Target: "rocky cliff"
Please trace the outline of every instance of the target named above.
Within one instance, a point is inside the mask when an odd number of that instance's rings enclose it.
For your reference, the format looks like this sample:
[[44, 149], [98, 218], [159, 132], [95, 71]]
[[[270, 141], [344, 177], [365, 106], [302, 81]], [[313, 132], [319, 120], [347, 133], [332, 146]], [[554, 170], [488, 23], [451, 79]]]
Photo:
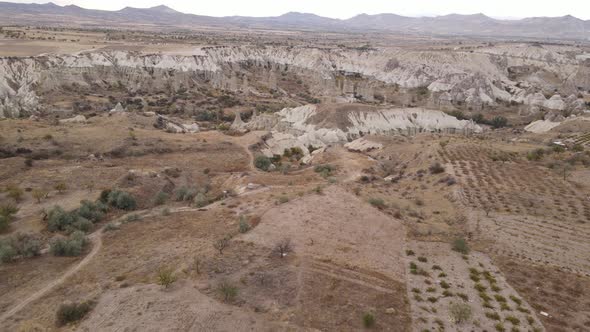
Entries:
[[[308, 47], [220, 47], [196, 48], [190, 56], [182, 55], [146, 54], [127, 52], [92, 52], [70, 55], [52, 55], [27, 58], [0, 58], [0, 116], [22, 116], [39, 110], [39, 96], [58, 91], [65, 85], [92, 88], [118, 85], [130, 91], [141, 91], [190, 89], [205, 85], [227, 90], [256, 94], [261, 92], [261, 87], [288, 94], [284, 89], [277, 88], [277, 82], [284, 73], [295, 75], [306, 85], [313, 96], [324, 97], [346, 97], [352, 100], [395, 102], [405, 105], [413, 104], [415, 98], [426, 98], [430, 108], [450, 109], [465, 105], [475, 110], [506, 105], [524, 105], [532, 111], [543, 109], [582, 111], [585, 107], [577, 93], [590, 91], [590, 64], [577, 47], [520, 45], [512, 44], [471, 50], [419, 51], [399, 49], [354, 50], [341, 48], [323, 49]], [[393, 93], [401, 90], [407, 92], [406, 100]]]

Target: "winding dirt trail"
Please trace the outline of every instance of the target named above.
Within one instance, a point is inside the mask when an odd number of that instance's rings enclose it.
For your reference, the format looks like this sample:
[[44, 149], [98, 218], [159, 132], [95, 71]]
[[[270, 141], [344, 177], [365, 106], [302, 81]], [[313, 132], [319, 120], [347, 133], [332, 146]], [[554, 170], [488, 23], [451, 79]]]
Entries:
[[39, 299], [52, 290], [57, 286], [61, 284], [74, 274], [87, 265], [94, 257], [98, 253], [102, 246], [102, 239], [103, 229], [101, 228], [88, 237], [93, 244], [92, 249], [89, 254], [84, 257], [78, 264], [71, 268], [60, 277], [47, 284], [41, 289], [32, 294], [23, 300], [18, 304], [0, 316], [0, 325], [28, 305], [33, 302]]

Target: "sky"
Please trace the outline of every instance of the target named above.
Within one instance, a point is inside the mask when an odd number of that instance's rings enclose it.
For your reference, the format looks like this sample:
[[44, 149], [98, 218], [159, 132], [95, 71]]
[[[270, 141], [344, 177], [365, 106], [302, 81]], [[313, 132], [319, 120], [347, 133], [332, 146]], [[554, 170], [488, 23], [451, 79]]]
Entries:
[[[145, 8], [163, 4], [181, 12], [212, 16], [277, 16], [291, 11], [311, 13], [326, 17], [346, 19], [362, 13], [372, 14], [383, 13], [392, 13], [408, 16], [434, 16], [454, 13], [461, 14], [471, 14], [482, 13], [495, 18], [504, 18], [508, 19], [543, 16], [561, 16], [569, 14], [585, 20], [590, 19], [590, 0], [562, 0], [558, 1], [540, 0], [488, 0], [484, 1], [476, 0], [367, 0], [358, 1], [346, 0], [199, 0], [61, 0], [53, 0], [54, 3], [61, 5], [75, 4], [81, 7], [92, 9], [118, 10], [126, 6]], [[29, 3], [31, 2], [44, 3], [48, 0], [35, 1], [3, 0], [1, 1]]]

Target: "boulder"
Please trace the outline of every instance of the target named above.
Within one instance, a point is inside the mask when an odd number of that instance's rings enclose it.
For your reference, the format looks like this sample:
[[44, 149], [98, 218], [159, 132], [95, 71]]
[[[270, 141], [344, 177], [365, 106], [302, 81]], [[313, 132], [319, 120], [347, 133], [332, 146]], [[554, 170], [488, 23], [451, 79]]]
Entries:
[[85, 116], [81, 115], [78, 115], [71, 118], [58, 120], [61, 123], [86, 123], [87, 120]]
[[126, 109], [122, 107], [121, 103], [120, 102], [116, 104], [115, 108], [109, 111], [109, 114], [113, 114], [122, 113], [126, 111]]

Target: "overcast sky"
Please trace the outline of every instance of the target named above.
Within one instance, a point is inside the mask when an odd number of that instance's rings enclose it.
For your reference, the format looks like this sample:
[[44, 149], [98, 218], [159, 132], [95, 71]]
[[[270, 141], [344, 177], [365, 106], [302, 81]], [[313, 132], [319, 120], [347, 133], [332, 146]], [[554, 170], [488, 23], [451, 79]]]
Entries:
[[[407, 0], [403, 1], [391, 0], [278, 0], [150, 0], [54, 0], [58, 5], [74, 4], [86, 8], [96, 9], [117, 10], [127, 6], [144, 8], [164, 4], [176, 10], [187, 13], [215, 16], [229, 16], [233, 15], [250, 16], [277, 16], [290, 11], [304, 12], [329, 17], [346, 19], [361, 13], [375, 14], [380, 13], [393, 13], [409, 16], [435, 16], [453, 13], [466, 14], [482, 13], [497, 18], [517, 18], [539, 16], [561, 16], [569, 14], [584, 19], [590, 19], [590, 0], [562, 0], [558, 1], [540, 0], [488, 0], [484, 1], [470, 0]], [[44, 3], [49, 1], [37, 1], [3, 0], [1, 1], [29, 3], [33, 2]]]

